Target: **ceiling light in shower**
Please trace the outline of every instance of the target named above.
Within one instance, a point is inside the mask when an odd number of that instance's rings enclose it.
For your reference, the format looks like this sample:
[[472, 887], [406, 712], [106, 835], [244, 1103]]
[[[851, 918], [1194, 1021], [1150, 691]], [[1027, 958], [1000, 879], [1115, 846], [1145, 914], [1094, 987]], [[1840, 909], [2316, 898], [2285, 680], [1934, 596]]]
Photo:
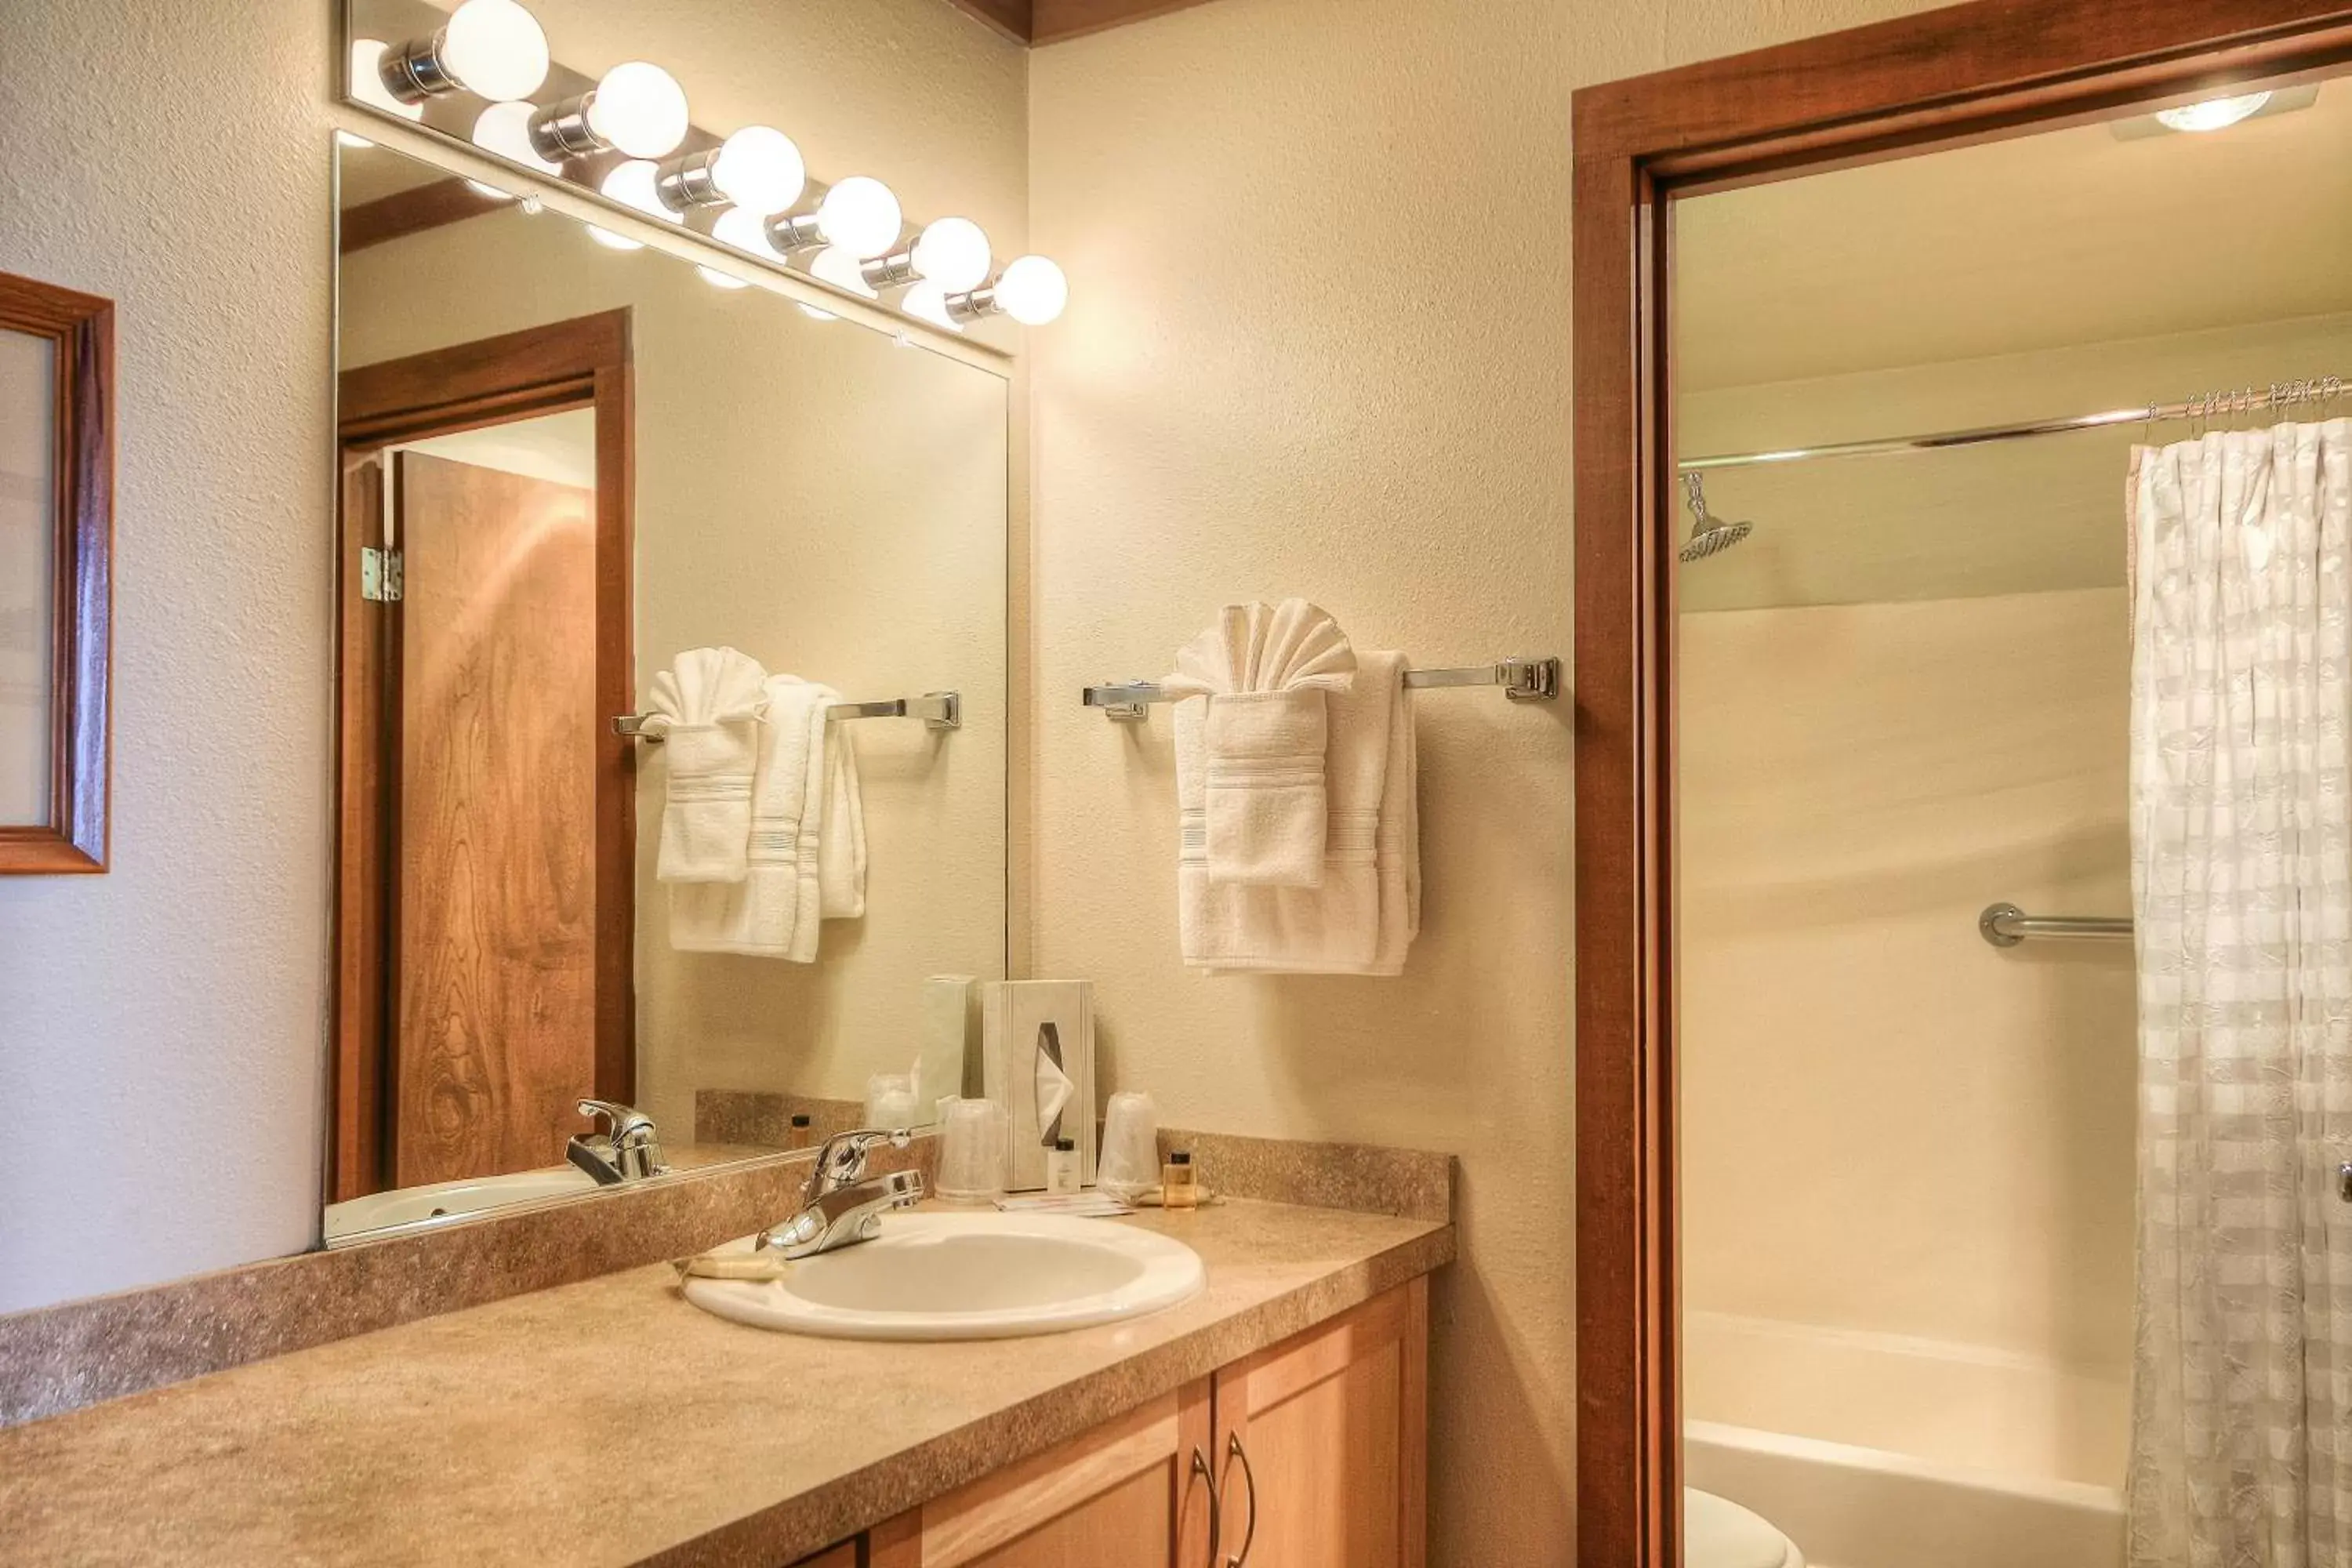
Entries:
[[666, 70], [646, 61], [629, 61], [610, 69], [593, 91], [541, 110], [530, 121], [531, 140], [541, 156], [553, 161], [617, 149], [635, 159], [661, 158], [676, 149], [690, 127], [685, 92]]
[[1026, 326], [1043, 326], [1058, 319], [1067, 306], [1069, 289], [1066, 274], [1058, 265], [1043, 255], [1026, 255], [1010, 263], [991, 287], [949, 295], [943, 302], [950, 316], [959, 321], [971, 321], [993, 314], [1005, 314]]
[[400, 101], [413, 103], [461, 89], [495, 100], [520, 100], [537, 90], [544, 81], [551, 63], [545, 34], [532, 15], [514, 0], [463, 0], [441, 29], [427, 38], [412, 40], [387, 53], [379, 67], [379, 79], [388, 92]]
[[350, 73], [350, 94], [358, 102], [411, 121], [422, 121], [423, 103], [404, 101], [394, 96], [383, 81], [382, 66], [390, 46], [377, 39], [357, 38], [351, 45]]
[[2172, 131], [2190, 132], [2208, 132], [2228, 128], [2258, 113], [2270, 103], [2273, 96], [2268, 90], [2248, 94], [2210, 100], [2181, 107], [2158, 111], [2155, 118]]

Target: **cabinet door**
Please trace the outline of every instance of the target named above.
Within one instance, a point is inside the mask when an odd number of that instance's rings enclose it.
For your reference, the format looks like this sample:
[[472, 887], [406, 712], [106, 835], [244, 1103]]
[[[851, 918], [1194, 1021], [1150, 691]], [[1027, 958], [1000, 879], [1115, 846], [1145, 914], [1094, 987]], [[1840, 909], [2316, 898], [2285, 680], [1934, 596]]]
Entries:
[[1205, 1462], [1211, 1436], [1211, 1386], [1204, 1381], [1156, 1400], [1047, 1454], [988, 1477], [875, 1530], [868, 1542], [871, 1568], [1210, 1568], [1212, 1504]]
[[1427, 1281], [1417, 1279], [1339, 1318], [1216, 1373], [1214, 1383], [1215, 1454], [1223, 1504], [1218, 1568], [1423, 1568], [1425, 1557]]
[[857, 1542], [853, 1541], [842, 1543], [813, 1557], [803, 1559], [793, 1568], [858, 1568], [857, 1556]]

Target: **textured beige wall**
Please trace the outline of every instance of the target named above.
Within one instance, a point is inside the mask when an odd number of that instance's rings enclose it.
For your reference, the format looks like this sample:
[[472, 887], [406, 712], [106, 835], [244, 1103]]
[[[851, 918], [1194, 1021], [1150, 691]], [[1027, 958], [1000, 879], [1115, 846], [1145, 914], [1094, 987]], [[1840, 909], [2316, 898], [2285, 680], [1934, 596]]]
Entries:
[[1363, 641], [1439, 664], [1570, 647], [1569, 110], [1575, 86], [1885, 15], [1902, 6], [1486, 0], [1227, 0], [1037, 52], [1031, 68], [1031, 238], [1073, 275], [1070, 315], [1035, 341], [1035, 973], [1095, 980], [1108, 1081], [1154, 1089], [1171, 1120], [1256, 1133], [1370, 1140], [1454, 1151], [1462, 1157], [1462, 1258], [1434, 1293], [1433, 1557], [1444, 1565], [1572, 1561], [1570, 713], [1474, 691], [1433, 695], [1420, 706], [1427, 910], [1424, 933], [1402, 980], [1204, 978], [1185, 973], [1176, 954], [1169, 721], [1118, 729], [1070, 700], [1087, 680], [1162, 673], [1176, 647], [1231, 599], [1307, 594]]
[[[0, 1310], [297, 1250], [318, 1236], [325, 1000], [330, 627], [330, 151], [334, 54], [330, 5], [0, 1], [0, 267], [115, 297], [121, 347], [113, 870], [103, 878], [0, 880], [0, 1100], [21, 1109], [0, 1194]], [[674, 68], [707, 117], [772, 118], [803, 141], [820, 174], [854, 161], [889, 181], [929, 216], [960, 206], [1009, 243], [1023, 218], [1025, 58], [935, 0], [838, 0], [784, 7], [582, 3], [547, 9], [557, 53], [572, 58], [595, 21]]]

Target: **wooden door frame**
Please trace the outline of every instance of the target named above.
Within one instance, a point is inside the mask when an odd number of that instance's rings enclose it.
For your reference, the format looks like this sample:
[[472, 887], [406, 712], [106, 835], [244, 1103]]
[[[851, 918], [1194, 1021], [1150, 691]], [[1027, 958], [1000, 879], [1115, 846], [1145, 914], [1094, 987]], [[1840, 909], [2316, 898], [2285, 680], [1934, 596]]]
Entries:
[[1573, 100], [1573, 361], [1576, 718], [1576, 1237], [1579, 1560], [1589, 1568], [1669, 1568], [1680, 1561], [1681, 1496], [1673, 904], [1675, 519], [1671, 363], [1672, 197], [2189, 102], [2247, 84], [2316, 78], [2352, 63], [2352, 5], [2305, 0], [1977, 0], [1893, 21], [1580, 90]]
[[[600, 713], [623, 714], [634, 707], [633, 574], [634, 427], [631, 310], [624, 308], [347, 370], [339, 376], [338, 437], [344, 462], [370, 448], [580, 407], [593, 407], [595, 423], [595, 689]], [[380, 943], [346, 951], [345, 936], [373, 915], [396, 931], [395, 880], [385, 873], [397, 856], [396, 836], [384, 822], [386, 796], [364, 762], [367, 738], [344, 734], [345, 702], [338, 700], [335, 743], [337, 852], [327, 1202], [382, 1190], [390, 1172], [392, 1098], [384, 1082], [395, 981]], [[635, 759], [627, 741], [600, 723], [594, 743], [596, 1097], [626, 1102], [634, 1097]], [[342, 691], [352, 631], [345, 586], [363, 531], [338, 508], [337, 689]], [[354, 844], [380, 846], [373, 854], [350, 852]]]

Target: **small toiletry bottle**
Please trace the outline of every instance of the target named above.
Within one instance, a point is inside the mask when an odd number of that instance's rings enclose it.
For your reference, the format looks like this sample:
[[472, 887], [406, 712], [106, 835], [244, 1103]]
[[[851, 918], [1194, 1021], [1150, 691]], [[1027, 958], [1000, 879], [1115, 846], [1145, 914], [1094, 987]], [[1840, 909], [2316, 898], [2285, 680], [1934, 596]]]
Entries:
[[794, 1113], [790, 1117], [787, 1150], [798, 1150], [809, 1146], [812, 1139], [812, 1119], [807, 1113]]
[[1198, 1207], [1199, 1189], [1190, 1151], [1180, 1150], [1170, 1152], [1163, 1168], [1163, 1206], [1170, 1210], [1190, 1210]]
[[1058, 1140], [1046, 1157], [1046, 1190], [1051, 1195], [1075, 1195], [1080, 1191], [1078, 1157], [1074, 1140], [1066, 1137]]

